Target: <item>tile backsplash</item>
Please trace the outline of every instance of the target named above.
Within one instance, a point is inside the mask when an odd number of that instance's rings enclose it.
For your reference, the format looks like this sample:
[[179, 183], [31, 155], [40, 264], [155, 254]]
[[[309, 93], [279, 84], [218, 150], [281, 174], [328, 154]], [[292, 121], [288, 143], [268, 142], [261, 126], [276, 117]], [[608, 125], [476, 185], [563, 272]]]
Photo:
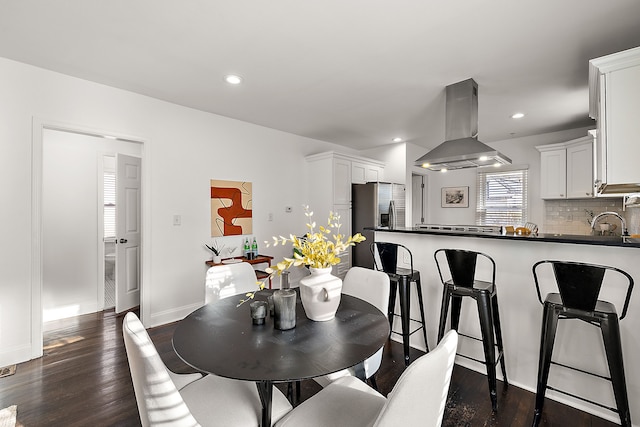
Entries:
[[[592, 217], [602, 212], [609, 211], [617, 212], [624, 216], [622, 199], [614, 198], [597, 198], [593, 199], [565, 200], [544, 200], [544, 223], [539, 228], [541, 233], [575, 234], [573, 235], [587, 235], [591, 233], [591, 229], [590, 225]], [[618, 220], [614, 218], [610, 222], [620, 227]], [[619, 229], [615, 232], [620, 233]]]

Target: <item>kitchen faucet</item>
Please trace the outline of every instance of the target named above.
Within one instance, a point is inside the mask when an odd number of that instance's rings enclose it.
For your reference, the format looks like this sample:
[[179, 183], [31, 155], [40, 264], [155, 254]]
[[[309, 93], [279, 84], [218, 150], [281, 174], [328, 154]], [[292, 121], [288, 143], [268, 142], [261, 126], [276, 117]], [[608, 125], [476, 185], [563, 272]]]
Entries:
[[621, 226], [622, 230], [621, 229], [622, 236], [628, 236], [628, 232], [625, 219], [619, 213], [611, 211], [606, 211], [608, 212], [603, 212], [598, 214], [594, 216], [591, 223], [591, 227], [592, 231], [594, 230], [597, 222], [600, 218], [607, 216], [614, 216], [618, 218], [621, 222]]

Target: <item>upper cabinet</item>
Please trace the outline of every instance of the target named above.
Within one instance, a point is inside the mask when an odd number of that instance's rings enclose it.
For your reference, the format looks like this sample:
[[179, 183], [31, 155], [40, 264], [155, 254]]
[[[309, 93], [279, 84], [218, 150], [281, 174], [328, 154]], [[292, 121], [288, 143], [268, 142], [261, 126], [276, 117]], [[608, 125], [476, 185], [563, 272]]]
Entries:
[[351, 182], [355, 184], [362, 184], [370, 182], [382, 181], [384, 167], [377, 162], [375, 163], [353, 160], [351, 163]]
[[[637, 163], [640, 156], [640, 121], [637, 116], [640, 111], [640, 47], [591, 60], [589, 70], [590, 116], [597, 120], [597, 132], [595, 156], [596, 170], [596, 182], [605, 192], [607, 187], [615, 189], [617, 184], [640, 184], [640, 168]], [[622, 191], [624, 186], [617, 186]]]
[[588, 198], [593, 197], [593, 139], [590, 135], [563, 143], [543, 145], [535, 147], [541, 152], [541, 185], [540, 190], [541, 198], [546, 199]]
[[333, 152], [326, 152], [307, 157], [310, 199], [320, 205], [312, 207], [317, 210], [322, 209], [328, 210], [335, 205], [351, 205], [351, 184], [383, 180], [384, 163], [376, 160]]
[[[353, 175], [353, 171], [351, 161], [340, 157], [334, 157], [332, 162], [333, 164], [333, 204], [349, 205], [351, 201], [351, 184]], [[315, 185], [322, 185], [322, 183], [312, 184], [312, 188]]]
[[592, 137], [588, 136], [580, 139], [576, 142], [567, 146], [566, 164], [567, 168], [566, 172], [567, 198], [582, 198], [594, 196], [593, 161], [593, 155], [594, 145]]

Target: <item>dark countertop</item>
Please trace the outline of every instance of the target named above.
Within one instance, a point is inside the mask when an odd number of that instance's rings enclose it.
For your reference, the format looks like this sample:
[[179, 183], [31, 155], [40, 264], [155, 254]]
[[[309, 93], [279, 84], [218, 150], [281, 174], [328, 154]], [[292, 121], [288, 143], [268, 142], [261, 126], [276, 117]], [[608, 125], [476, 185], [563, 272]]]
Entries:
[[393, 230], [386, 228], [365, 228], [379, 232], [387, 232], [430, 235], [441, 235], [462, 237], [483, 238], [517, 241], [564, 243], [603, 246], [629, 247], [640, 248], [640, 239], [627, 237], [615, 236], [598, 236], [584, 235], [552, 234], [541, 233], [539, 234], [526, 236], [510, 234], [503, 235], [487, 233], [478, 233], [454, 231], [449, 231], [427, 230], [416, 228], [397, 228]]

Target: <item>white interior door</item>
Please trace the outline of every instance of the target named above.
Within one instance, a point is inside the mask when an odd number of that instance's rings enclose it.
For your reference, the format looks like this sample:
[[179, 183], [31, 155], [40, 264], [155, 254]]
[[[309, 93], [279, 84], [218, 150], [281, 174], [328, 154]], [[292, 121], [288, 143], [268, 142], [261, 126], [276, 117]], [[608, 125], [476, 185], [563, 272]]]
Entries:
[[140, 212], [141, 202], [141, 158], [118, 154], [117, 159], [116, 192], [117, 196], [116, 207], [116, 299], [115, 312], [119, 313], [140, 305], [140, 268], [141, 216]]

